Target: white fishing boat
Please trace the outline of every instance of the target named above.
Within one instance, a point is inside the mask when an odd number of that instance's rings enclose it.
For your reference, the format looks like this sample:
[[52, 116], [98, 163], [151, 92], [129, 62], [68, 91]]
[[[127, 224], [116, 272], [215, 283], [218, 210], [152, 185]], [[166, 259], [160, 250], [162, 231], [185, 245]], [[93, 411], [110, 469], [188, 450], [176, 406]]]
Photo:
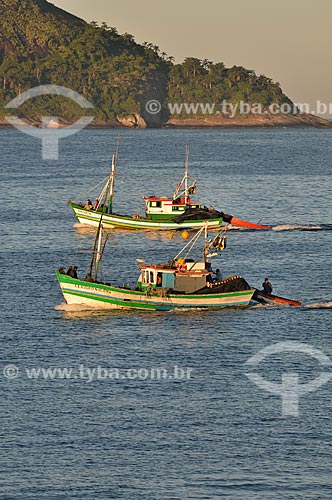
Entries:
[[211, 204], [209, 208], [192, 199], [192, 195], [196, 193], [196, 178], [190, 186], [188, 173], [189, 151], [187, 147], [185, 167], [185, 172], [182, 180], [178, 185], [172, 197], [143, 196], [145, 203], [145, 215], [121, 215], [113, 212], [114, 188], [116, 172], [116, 162], [117, 154], [113, 156], [111, 172], [99, 196], [94, 204], [89, 200], [85, 204], [68, 201], [79, 223], [98, 227], [101, 219], [103, 227], [132, 230], [198, 230], [207, 225], [208, 229], [219, 229], [225, 222], [240, 227], [251, 229], [270, 229], [270, 226], [255, 224], [236, 218], [221, 211], [216, 211]]
[[[255, 290], [240, 276], [232, 276], [224, 280], [216, 282], [212, 277], [211, 257], [216, 256], [225, 246], [226, 236], [226, 228], [222, 229], [213, 239], [208, 240], [208, 224], [197, 233], [193, 237], [176, 256], [166, 263], [158, 264], [149, 264], [144, 262], [139, 265], [140, 274], [135, 289], [116, 286], [110, 283], [98, 281], [98, 268], [104, 252], [108, 235], [102, 230], [102, 220], [98, 229], [89, 270], [85, 279], [80, 279], [66, 274], [63, 268], [57, 271], [57, 276], [64, 298], [67, 303], [99, 309], [127, 309], [151, 311], [168, 311], [176, 309], [191, 308], [216, 309], [230, 307], [247, 307], [254, 294]], [[202, 234], [204, 238], [203, 258], [195, 260], [189, 257]]]

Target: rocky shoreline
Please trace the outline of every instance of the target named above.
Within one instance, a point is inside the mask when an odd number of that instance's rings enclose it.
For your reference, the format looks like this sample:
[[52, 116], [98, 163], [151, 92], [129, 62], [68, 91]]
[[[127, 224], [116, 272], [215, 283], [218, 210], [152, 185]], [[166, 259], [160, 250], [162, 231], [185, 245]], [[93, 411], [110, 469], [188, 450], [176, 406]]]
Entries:
[[[149, 127], [143, 117], [139, 115], [130, 115], [109, 121], [94, 120], [87, 128], [137, 128], [141, 129], [152, 128], [247, 128], [245, 127], [258, 128], [287, 127], [294, 128], [298, 127], [325, 128], [332, 128], [332, 121], [327, 120], [317, 116], [309, 114], [290, 115], [265, 113], [258, 115], [248, 115], [231, 117], [223, 115], [217, 115], [205, 117], [178, 118], [172, 117], [165, 123], [155, 127]], [[41, 122], [36, 119], [23, 119], [27, 127], [39, 127]], [[62, 128], [69, 126], [72, 122], [60, 116], [59, 121], [59, 127]], [[13, 127], [2, 117], [0, 120], [0, 128], [5, 128], [9, 129]]]
[[184, 127], [219, 127], [223, 128], [266, 127], [302, 127], [325, 128], [332, 128], [332, 122], [317, 116], [309, 114], [290, 115], [282, 114], [273, 115], [275, 114], [265, 113], [267, 114], [253, 115], [247, 115], [240, 117], [230, 117], [218, 115], [212, 117], [202, 118], [190, 118], [184, 119], [172, 118], [168, 121], [167, 126], [179, 128]]

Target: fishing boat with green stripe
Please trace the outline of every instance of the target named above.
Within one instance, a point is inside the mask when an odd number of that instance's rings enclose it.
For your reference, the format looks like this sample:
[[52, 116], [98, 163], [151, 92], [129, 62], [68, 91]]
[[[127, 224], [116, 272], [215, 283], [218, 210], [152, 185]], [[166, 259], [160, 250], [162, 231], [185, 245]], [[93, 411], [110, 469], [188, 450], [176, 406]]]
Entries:
[[[226, 228], [222, 228], [212, 239], [208, 239], [208, 224], [199, 230], [186, 244], [177, 255], [168, 262], [159, 264], [150, 264], [138, 259], [140, 273], [135, 289], [117, 286], [112, 283], [98, 281], [98, 270], [106, 245], [108, 235], [103, 229], [102, 219], [98, 228], [88, 273], [84, 279], [78, 277], [76, 271], [67, 273], [61, 267], [56, 274], [65, 300], [68, 304], [97, 309], [127, 309], [147, 311], [169, 311], [177, 309], [217, 309], [231, 307], [242, 308], [248, 306], [255, 292], [253, 288], [240, 276], [232, 276], [222, 280], [219, 272], [214, 280], [211, 259], [225, 248], [226, 238]], [[203, 257], [189, 258], [202, 234], [204, 238]]]
[[196, 178], [190, 186], [188, 173], [189, 153], [188, 147], [186, 153], [185, 172], [183, 178], [176, 188], [172, 197], [143, 196], [145, 203], [145, 216], [139, 214], [129, 215], [118, 214], [113, 211], [114, 189], [116, 170], [116, 162], [118, 153], [112, 158], [112, 168], [109, 176], [100, 194], [94, 203], [89, 199], [85, 204], [68, 201], [79, 223], [97, 227], [102, 217], [102, 227], [131, 230], [166, 230], [170, 231], [177, 230], [198, 230], [207, 225], [208, 229], [218, 229], [226, 222], [238, 227], [249, 229], [270, 229], [270, 226], [250, 223], [214, 209], [211, 204], [209, 208], [191, 198], [196, 192]]

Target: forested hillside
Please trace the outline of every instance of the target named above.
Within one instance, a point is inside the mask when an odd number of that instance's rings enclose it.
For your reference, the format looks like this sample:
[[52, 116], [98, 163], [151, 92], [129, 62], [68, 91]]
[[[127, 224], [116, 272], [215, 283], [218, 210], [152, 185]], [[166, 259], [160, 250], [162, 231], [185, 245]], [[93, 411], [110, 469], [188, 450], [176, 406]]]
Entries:
[[[189, 57], [181, 64], [174, 64], [174, 60], [151, 43], [137, 44], [131, 34], [119, 34], [115, 28], [94, 23], [89, 24], [43, 0], [0, 0], [0, 115], [5, 115], [4, 105], [25, 90], [39, 85], [52, 83], [68, 87], [82, 94], [95, 106], [94, 114], [100, 124], [112, 124], [125, 120], [128, 116], [149, 126], [162, 126], [170, 118], [168, 102], [221, 102], [225, 100], [234, 103], [242, 100], [251, 103], [261, 103], [264, 107], [272, 103], [292, 103], [283, 93], [279, 85], [267, 77], [256, 75], [254, 71], [239, 67], [226, 68], [223, 64]], [[75, 120], [82, 112], [78, 106], [68, 99], [56, 97], [39, 97], [24, 104], [19, 110], [21, 116], [38, 120], [40, 116], [57, 114], [67, 121]], [[162, 111], [156, 115], [146, 112], [146, 103], [153, 98], [162, 104]]]

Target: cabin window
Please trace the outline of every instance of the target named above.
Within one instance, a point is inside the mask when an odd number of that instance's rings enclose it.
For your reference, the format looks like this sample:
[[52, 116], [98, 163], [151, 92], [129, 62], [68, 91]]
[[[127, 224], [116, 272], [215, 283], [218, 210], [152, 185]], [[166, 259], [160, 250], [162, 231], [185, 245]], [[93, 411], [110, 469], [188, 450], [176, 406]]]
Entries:
[[153, 208], [161, 208], [161, 202], [159, 201], [152, 201], [154, 202], [150, 202], [150, 207]]
[[194, 209], [199, 208], [199, 205], [191, 205], [191, 208]]
[[143, 284], [155, 284], [155, 272], [150, 270], [145, 270], [143, 273], [142, 280]]
[[172, 209], [172, 211], [176, 211], [183, 210], [183, 207], [179, 206], [174, 206], [173, 204]]
[[162, 282], [163, 274], [160, 272], [158, 272], [157, 275], [157, 279], [156, 283], [157, 287], [161, 287], [162, 286]]

